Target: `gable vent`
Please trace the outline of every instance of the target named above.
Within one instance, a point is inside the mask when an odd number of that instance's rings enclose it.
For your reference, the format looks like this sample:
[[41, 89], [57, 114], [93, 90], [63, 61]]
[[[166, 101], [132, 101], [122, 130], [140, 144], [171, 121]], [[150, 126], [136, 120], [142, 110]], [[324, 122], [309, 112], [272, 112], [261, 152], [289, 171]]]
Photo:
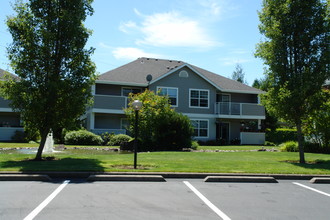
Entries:
[[183, 70], [179, 72], [179, 77], [188, 78], [189, 76], [188, 72], [184, 70]]

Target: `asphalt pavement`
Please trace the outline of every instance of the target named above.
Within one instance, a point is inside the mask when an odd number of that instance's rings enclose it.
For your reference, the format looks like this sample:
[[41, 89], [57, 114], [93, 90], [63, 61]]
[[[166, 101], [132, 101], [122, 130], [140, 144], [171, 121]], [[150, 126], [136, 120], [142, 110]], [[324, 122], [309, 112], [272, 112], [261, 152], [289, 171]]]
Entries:
[[304, 179], [294, 180], [280, 180], [270, 183], [242, 182], [205, 182], [204, 179], [166, 178], [164, 182], [146, 181], [88, 181], [84, 178], [79, 179], [54, 179], [50, 181], [0, 181], [0, 219], [45, 219], [49, 220], [56, 219], [138, 219], [174, 219], [206, 219], [210, 220], [217, 219], [314, 219], [330, 219], [330, 184], [316, 184]]

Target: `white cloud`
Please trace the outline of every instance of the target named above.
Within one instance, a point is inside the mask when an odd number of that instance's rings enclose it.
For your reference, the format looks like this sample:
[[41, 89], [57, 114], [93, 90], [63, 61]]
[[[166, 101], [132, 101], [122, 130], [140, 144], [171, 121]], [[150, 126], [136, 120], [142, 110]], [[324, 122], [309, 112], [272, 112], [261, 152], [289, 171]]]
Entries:
[[230, 66], [234, 65], [238, 63], [240, 64], [250, 62], [250, 60], [248, 59], [241, 59], [233, 57], [228, 57], [230, 58], [220, 58], [219, 60], [221, 64], [221, 65], [226, 66]]
[[220, 45], [219, 42], [215, 41], [210, 35], [205, 27], [198, 19], [186, 17], [179, 13], [180, 12], [173, 11], [162, 13], [157, 13], [150, 15], [143, 15], [135, 8], [135, 12], [139, 17], [144, 18], [140, 25], [131, 22], [123, 23], [120, 28], [123, 32], [127, 33], [131, 29], [138, 29], [143, 37], [135, 41], [139, 45], [141, 44], [148, 45], [166, 47], [170, 46], [173, 47], [188, 47], [207, 48]]
[[159, 58], [163, 57], [162, 55], [158, 54], [144, 52], [143, 50], [137, 48], [129, 47], [117, 47], [119, 48], [115, 48], [112, 52], [113, 56], [117, 59], [123, 59], [132, 60], [136, 59], [140, 57], [146, 57]]
[[122, 23], [120, 24], [119, 29], [119, 30], [125, 33], [129, 33], [130, 29], [136, 29], [138, 28], [135, 22], [131, 21], [127, 21], [129, 22]]

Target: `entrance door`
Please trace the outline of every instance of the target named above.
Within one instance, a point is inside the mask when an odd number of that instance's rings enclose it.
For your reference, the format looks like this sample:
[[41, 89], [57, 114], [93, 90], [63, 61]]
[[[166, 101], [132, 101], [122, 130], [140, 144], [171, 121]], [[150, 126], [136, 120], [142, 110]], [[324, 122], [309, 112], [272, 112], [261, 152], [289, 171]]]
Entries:
[[229, 123], [227, 122], [221, 122], [219, 123], [218, 123], [216, 127], [217, 129], [216, 128], [217, 135], [216, 135], [217, 137], [215, 138], [223, 140], [227, 145], [229, 142]]

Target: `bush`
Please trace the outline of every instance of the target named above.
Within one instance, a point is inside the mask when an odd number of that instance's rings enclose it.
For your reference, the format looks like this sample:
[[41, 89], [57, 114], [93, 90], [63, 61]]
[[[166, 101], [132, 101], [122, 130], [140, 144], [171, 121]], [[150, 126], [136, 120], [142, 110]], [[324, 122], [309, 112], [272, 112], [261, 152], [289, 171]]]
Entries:
[[196, 150], [198, 149], [199, 145], [200, 144], [196, 141], [192, 141], [191, 148], [191, 149]]
[[273, 142], [265, 141], [265, 144], [263, 145], [268, 146], [276, 146]]
[[72, 131], [67, 133], [64, 138], [65, 144], [76, 145], [101, 145], [103, 140], [102, 139], [101, 137], [91, 132], [84, 130], [81, 130], [77, 131]]
[[108, 143], [109, 146], [118, 146], [122, 144], [120, 143], [126, 142], [130, 142], [132, 139], [133, 138], [129, 136], [124, 134], [120, 134], [112, 136], [111, 140]]
[[315, 143], [307, 142], [305, 143], [304, 144], [304, 151], [310, 153], [319, 153], [330, 154], [330, 147], [326, 147], [319, 144], [320, 143]]
[[115, 133], [110, 133], [110, 134], [107, 132], [103, 133], [99, 136], [103, 139], [101, 140], [103, 140], [102, 145], [108, 145], [108, 144], [115, 135], [113, 134]]
[[293, 141], [290, 141], [286, 142], [280, 145], [280, 151], [283, 152], [297, 152], [299, 151], [298, 144], [297, 142]]
[[20, 131], [16, 130], [14, 134], [11, 138], [13, 142], [18, 143], [26, 143], [28, 142], [27, 137], [27, 136], [24, 131]]
[[266, 139], [268, 142], [272, 142], [278, 145], [285, 142], [290, 141], [296, 141], [297, 139], [297, 133], [296, 129], [278, 129], [275, 131], [267, 132], [266, 135]]

